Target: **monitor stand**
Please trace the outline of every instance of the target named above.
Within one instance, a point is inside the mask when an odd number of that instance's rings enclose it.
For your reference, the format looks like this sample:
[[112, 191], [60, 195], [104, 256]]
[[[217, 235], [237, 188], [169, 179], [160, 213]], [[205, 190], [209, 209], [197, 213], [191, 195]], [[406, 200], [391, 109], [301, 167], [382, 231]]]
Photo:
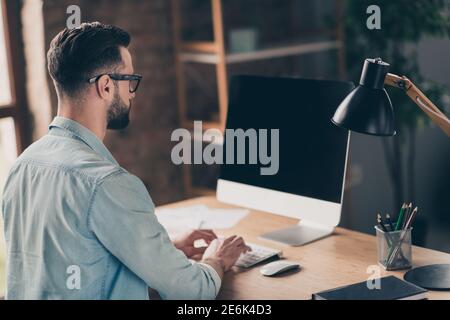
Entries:
[[323, 238], [328, 236], [332, 234], [334, 230], [334, 227], [331, 227], [309, 222], [309, 221], [302, 220], [296, 226], [278, 230], [262, 235], [261, 238], [274, 241], [279, 242], [293, 246], [301, 246]]

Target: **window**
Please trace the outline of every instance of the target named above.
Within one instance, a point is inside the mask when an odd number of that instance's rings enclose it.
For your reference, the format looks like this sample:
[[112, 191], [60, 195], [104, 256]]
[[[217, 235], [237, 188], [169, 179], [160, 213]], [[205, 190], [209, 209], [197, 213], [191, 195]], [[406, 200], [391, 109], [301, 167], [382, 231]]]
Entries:
[[[0, 14], [0, 71], [1, 69], [0, 76], [0, 107], [11, 104], [11, 92], [7, 60], [7, 56], [5, 36], [4, 27], [3, 14]], [[3, 13], [3, 8], [1, 0], [0, 3], [0, 13]]]
[[[25, 74], [23, 52], [20, 24], [20, 1], [12, 1], [0, 0], [0, 119], [11, 118], [13, 122], [13, 127], [7, 126], [0, 132], [6, 131], [6, 127], [15, 132], [17, 151], [21, 152], [25, 148], [29, 141], [27, 134], [27, 114], [26, 109]], [[9, 134], [10, 138], [13, 135]]]
[[[17, 156], [25, 147], [25, 126], [26, 122], [25, 91], [23, 61], [23, 53], [20, 45], [21, 41], [20, 35], [19, 22], [20, 13], [19, 9], [20, 1], [12, 1], [0, 0], [0, 202], [1, 204], [4, 185], [8, 172]], [[6, 282], [5, 263], [5, 244], [4, 240], [2, 214], [0, 216], [0, 297], [4, 295]]]

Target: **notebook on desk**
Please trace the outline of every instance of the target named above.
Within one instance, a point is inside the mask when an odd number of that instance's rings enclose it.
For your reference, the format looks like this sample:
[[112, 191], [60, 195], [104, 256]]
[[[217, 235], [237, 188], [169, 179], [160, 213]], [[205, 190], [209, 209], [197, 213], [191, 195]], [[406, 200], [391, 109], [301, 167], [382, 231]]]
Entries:
[[315, 300], [421, 300], [427, 298], [427, 290], [423, 289], [408, 282], [402, 280], [393, 276], [389, 276], [380, 279], [380, 289], [369, 289], [366, 281], [342, 287], [313, 294], [312, 299]]

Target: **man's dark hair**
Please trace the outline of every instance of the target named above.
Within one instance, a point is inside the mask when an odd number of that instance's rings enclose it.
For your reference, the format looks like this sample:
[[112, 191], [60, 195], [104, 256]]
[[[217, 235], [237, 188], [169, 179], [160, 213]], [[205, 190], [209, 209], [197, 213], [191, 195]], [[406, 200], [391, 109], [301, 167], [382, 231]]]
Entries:
[[65, 29], [58, 34], [52, 41], [47, 55], [48, 69], [51, 76], [60, 90], [68, 96], [73, 97], [88, 84], [87, 80], [92, 77], [97, 75], [96, 72], [111, 72], [121, 64], [122, 60], [119, 47], [128, 47], [130, 40], [130, 35], [120, 28], [110, 25], [105, 25], [98, 22], [91, 23], [82, 23], [79, 28], [69, 29]]

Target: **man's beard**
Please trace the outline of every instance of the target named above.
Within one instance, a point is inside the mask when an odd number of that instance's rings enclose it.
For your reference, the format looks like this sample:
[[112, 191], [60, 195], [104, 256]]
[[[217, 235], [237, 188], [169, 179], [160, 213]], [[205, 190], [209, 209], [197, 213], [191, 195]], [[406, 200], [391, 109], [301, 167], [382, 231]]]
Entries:
[[107, 129], [118, 130], [124, 129], [128, 126], [129, 122], [129, 114], [131, 107], [131, 102], [129, 107], [126, 106], [121, 99], [119, 95], [117, 89], [115, 92], [114, 99], [111, 104], [108, 110], [107, 115]]

